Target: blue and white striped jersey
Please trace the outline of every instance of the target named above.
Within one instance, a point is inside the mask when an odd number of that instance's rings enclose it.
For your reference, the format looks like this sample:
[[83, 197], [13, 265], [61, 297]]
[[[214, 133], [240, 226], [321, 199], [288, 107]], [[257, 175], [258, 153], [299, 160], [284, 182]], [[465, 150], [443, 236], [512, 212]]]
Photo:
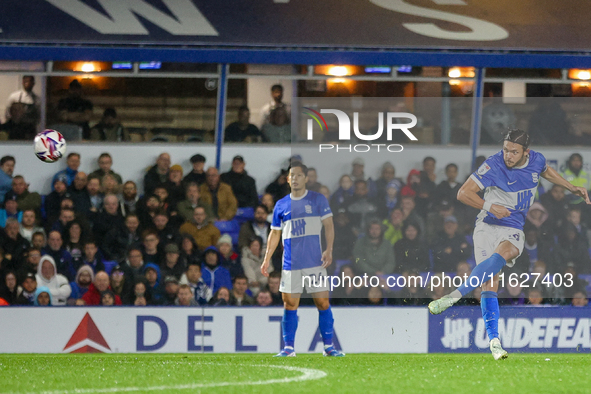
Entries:
[[289, 194], [277, 202], [274, 209], [271, 230], [281, 230], [284, 250], [283, 255], [283, 270], [294, 270], [317, 267], [322, 265], [322, 251], [321, 240], [322, 220], [332, 216], [332, 212], [327, 200], [322, 194], [307, 190], [301, 198], [294, 198]]
[[507, 168], [503, 158], [503, 150], [491, 156], [469, 177], [476, 182], [480, 188], [485, 190], [484, 200], [493, 204], [504, 206], [512, 213], [509, 217], [498, 219], [492, 214], [482, 209], [478, 215], [476, 222], [484, 221], [485, 223], [523, 230], [527, 213], [535, 197], [541, 173], [546, 172], [547, 166], [545, 157], [540, 153], [530, 150], [529, 158], [522, 167]]

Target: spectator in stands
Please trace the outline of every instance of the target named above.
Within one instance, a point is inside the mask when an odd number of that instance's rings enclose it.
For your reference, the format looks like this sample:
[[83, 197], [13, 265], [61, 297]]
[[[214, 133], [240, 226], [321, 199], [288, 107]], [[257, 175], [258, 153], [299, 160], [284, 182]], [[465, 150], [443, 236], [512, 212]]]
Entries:
[[368, 181], [358, 180], [355, 183], [355, 192], [351, 199], [346, 207], [352, 226], [358, 229], [359, 233], [365, 228], [369, 219], [378, 215], [378, 204], [376, 200], [369, 195]]
[[[164, 280], [164, 288], [163, 305], [166, 306], [174, 305], [178, 295], [179, 291], [179, 279], [173, 276], [166, 276]], [[191, 290], [189, 286], [189, 298], [194, 299], [191, 293]]]
[[7, 266], [15, 270], [19, 270], [25, 258], [25, 254], [29, 246], [29, 242], [20, 235], [19, 232], [20, 227], [18, 221], [12, 218], [7, 220], [4, 232], [4, 237], [0, 236], [1, 247], [4, 252], [4, 258], [8, 263], [2, 261], [2, 266], [3, 268]]
[[35, 300], [35, 294], [37, 287], [36, 274], [31, 273], [27, 273], [22, 282], [22, 286], [23, 290], [19, 296], [17, 300], [17, 305], [33, 305]]
[[230, 274], [227, 269], [226, 269], [219, 264], [220, 259], [219, 254], [216, 248], [212, 246], [207, 248], [204, 253], [202, 269], [203, 280], [212, 291], [214, 294], [222, 285], [232, 290], [232, 286]]
[[59, 179], [63, 180], [66, 186], [66, 187], [70, 186], [73, 182], [78, 171], [81, 161], [81, 157], [79, 153], [73, 153], [68, 154], [66, 164], [67, 162], [67, 167], [63, 170], [56, 173], [53, 178], [52, 183], [52, 190], [55, 190], [55, 182]]
[[[101, 294], [108, 290], [112, 290], [110, 286], [110, 281], [109, 277], [107, 273], [103, 271], [100, 271], [96, 273], [93, 283], [91, 283], [88, 290], [82, 298], [84, 300], [85, 304], [89, 306], [94, 305], [100, 305], [101, 301]], [[115, 305], [121, 305], [122, 303], [120, 298], [117, 294], [115, 297]]]
[[572, 305], [576, 307], [586, 307], [588, 304], [588, 298], [586, 292], [582, 291], [578, 291], [573, 294], [572, 303]]
[[[154, 188], [154, 194], [157, 195], [161, 203], [161, 208], [167, 212], [171, 213], [172, 206], [169, 201], [169, 195], [168, 191], [164, 185], [165, 184], [160, 184]], [[160, 210], [156, 211], [157, 212]]]
[[10, 140], [31, 140], [34, 138], [36, 131], [36, 126], [29, 123], [27, 123], [26, 114], [26, 106], [18, 103], [14, 103], [7, 109], [10, 119], [5, 123], [0, 125], [0, 131], [7, 133]]
[[543, 205], [538, 202], [534, 202], [531, 206], [527, 214], [526, 219], [526, 226], [530, 225], [537, 229], [540, 237], [540, 241], [554, 243], [554, 236], [556, 233], [557, 229], [554, 224], [548, 221], [549, 217], [548, 211]]
[[38, 287], [35, 292], [34, 303], [35, 306], [54, 306], [52, 296], [50, 290], [46, 287]]
[[127, 253], [127, 257], [124, 262], [124, 263], [120, 265], [125, 275], [127, 281], [131, 283], [135, 283], [135, 281], [141, 278], [144, 264], [143, 255], [141, 248], [136, 246], [131, 246]]
[[198, 247], [194, 239], [191, 235], [187, 234], [181, 234], [182, 239], [181, 242], [180, 259], [182, 263], [180, 263], [186, 267], [191, 263], [201, 264], [201, 255], [199, 251]]
[[524, 305], [526, 301], [526, 296], [519, 282], [515, 285], [514, 281], [505, 281], [505, 287], [499, 290], [498, 296], [498, 300], [500, 305]]
[[165, 256], [163, 264], [161, 270], [163, 278], [164, 277], [174, 276], [178, 281], [186, 270], [186, 267], [183, 260], [180, 260], [180, 254], [179, 249], [176, 243], [169, 243], [164, 247]]
[[49, 223], [51, 223], [51, 219], [57, 217], [59, 214], [61, 202], [63, 198], [68, 197], [66, 180], [65, 176], [61, 176], [54, 180], [53, 186], [54, 190], [46, 196], [45, 203], [45, 210], [47, 218]]
[[355, 271], [361, 275], [366, 274], [372, 276], [374, 275], [379, 276], [394, 273], [396, 266], [396, 261], [391, 244], [384, 240], [382, 224], [376, 219], [372, 219], [367, 226], [366, 235], [356, 241], [353, 251], [353, 260], [355, 263]]
[[169, 212], [176, 214], [177, 210], [177, 204], [185, 199], [185, 190], [183, 182], [182, 184], [183, 176], [183, 170], [181, 166], [176, 164], [171, 167], [169, 172], [168, 179], [164, 185], [168, 192], [169, 196], [168, 200], [170, 205]]
[[275, 108], [271, 113], [269, 117], [269, 122], [263, 125], [261, 129], [263, 135], [263, 139], [271, 143], [281, 144], [285, 143], [298, 142], [297, 134], [292, 136], [292, 129], [289, 116], [284, 108]]
[[110, 277], [110, 284], [111, 288], [115, 295], [119, 296], [122, 300], [128, 297], [132, 290], [133, 283], [128, 276], [127, 278], [124, 270], [121, 266], [117, 265], [112, 269]]
[[125, 225], [124, 224], [124, 219], [119, 210], [119, 202], [117, 198], [114, 194], [109, 194], [104, 197], [102, 210], [93, 216], [92, 220], [93, 224], [92, 228], [93, 234], [100, 246], [103, 245], [103, 240], [110, 229]]
[[378, 196], [383, 196], [386, 192], [386, 188], [390, 182], [396, 180], [402, 189], [402, 180], [396, 178], [395, 175], [396, 174], [395, 167], [389, 162], [385, 162], [382, 166], [381, 172], [381, 176], [375, 181], [376, 191]]
[[137, 185], [132, 181], [126, 181], [123, 185], [122, 191], [122, 195], [120, 199], [120, 210], [123, 216], [127, 217], [128, 214], [136, 214], [138, 209], [138, 205], [139, 197], [137, 193]]
[[177, 203], [177, 210], [178, 214], [183, 220], [188, 221], [193, 218], [194, 209], [198, 206], [203, 207], [208, 217], [210, 218], [214, 217], [213, 212], [210, 205], [204, 203], [200, 199], [200, 195], [199, 186], [194, 182], [186, 183], [186, 199]]
[[140, 221], [140, 226], [145, 228], [151, 226], [153, 222], [153, 218], [157, 212], [164, 208], [159, 196], [155, 194], [142, 197], [138, 202], [138, 217]]
[[[65, 234], [65, 230], [69, 223], [76, 219], [75, 213], [70, 207], [65, 207], [60, 209], [58, 217], [54, 221], [53, 218], [49, 218], [47, 222], [48, 222], [48, 231], [55, 230], [60, 231], [60, 233]], [[62, 204], [67, 201], [64, 197], [64, 200], [62, 200]]]
[[8, 270], [4, 275], [2, 282], [4, 283], [0, 283], [0, 298], [4, 299], [8, 304], [12, 305], [16, 305], [19, 296], [22, 292], [22, 287], [18, 286], [17, 276], [14, 271]]
[[75, 300], [82, 298], [90, 288], [90, 284], [94, 281], [94, 273], [91, 267], [84, 265], [79, 268], [76, 276], [75, 281], [71, 282], [70, 285], [72, 291], [68, 299], [68, 305], [72, 305], [75, 304]]
[[271, 306], [273, 305], [273, 299], [268, 289], [263, 289], [257, 294], [256, 299], [256, 305], [264, 307]]
[[384, 237], [385, 240], [389, 241], [392, 246], [399, 240], [403, 238], [402, 230], [404, 222], [403, 216], [404, 216], [402, 209], [398, 208], [394, 208], [389, 215], [389, 219], [386, 219], [381, 223], [385, 226]]
[[[242, 249], [241, 261], [245, 276], [248, 278], [248, 285], [251, 292], [256, 293], [266, 286], [268, 281], [267, 277], [261, 273], [260, 268], [264, 258], [264, 252], [262, 248], [262, 239], [258, 235], [250, 239], [249, 244]], [[269, 273], [274, 270], [274, 266], [269, 266]]]
[[92, 238], [88, 238], [85, 242], [83, 246], [82, 264], [88, 266], [92, 269], [94, 273], [101, 271], [106, 271], [105, 264], [105, 260], [97, 245], [95, 240]]
[[393, 180], [387, 185], [386, 190], [384, 194], [378, 195], [378, 199], [379, 205], [378, 209], [380, 213], [380, 216], [385, 217], [389, 216], [390, 212], [398, 205], [399, 197], [399, 192], [402, 187], [401, 183], [397, 180]]
[[144, 267], [144, 276], [148, 287], [152, 297], [153, 304], [158, 305], [162, 303], [164, 295], [164, 291], [161, 284], [161, 272], [159, 266], [155, 264], [151, 263], [147, 263]]
[[238, 120], [227, 126], [224, 132], [224, 142], [261, 142], [263, 137], [259, 128], [249, 122], [250, 118], [250, 109], [246, 106], [241, 106], [238, 111]]
[[157, 231], [158, 237], [160, 241], [160, 245], [165, 245], [169, 243], [174, 243], [178, 245], [180, 243], [181, 239], [178, 229], [178, 226], [173, 225], [169, 219], [168, 215], [163, 209], [154, 216], [153, 221], [153, 228]]
[[327, 186], [321, 185], [318, 190], [318, 192], [324, 196], [327, 200], [328, 201], [330, 201], [331, 193], [328, 187]]
[[261, 199], [261, 205], [264, 205], [267, 209], [268, 214], [267, 217], [267, 222], [271, 223], [272, 219], [272, 216], [275, 204], [273, 197], [270, 193], [264, 193]]
[[265, 192], [272, 196], [275, 203], [279, 200], [284, 197], [290, 193], [290, 187], [287, 182], [287, 178], [288, 170], [284, 169], [281, 169], [280, 173], [276, 179], [270, 184], [266, 187]]
[[[553, 229], [557, 229], [561, 227], [566, 219], [568, 209], [569, 205], [568, 201], [565, 197], [565, 189], [561, 186], [557, 185], [553, 185], [549, 192], [544, 194], [540, 197], [540, 201], [549, 214], [548, 223]], [[533, 203], [530, 209], [529, 213], [533, 207]]]
[[428, 248], [424, 243], [420, 241], [420, 227], [412, 221], [404, 224], [403, 231], [404, 237], [394, 245], [394, 249], [397, 266], [397, 272], [401, 273], [407, 270], [416, 270], [420, 272], [426, 272], [430, 270], [430, 264], [428, 252]]
[[78, 268], [74, 266], [72, 258], [69, 252], [65, 248], [63, 244], [63, 239], [59, 231], [51, 230], [48, 235], [48, 245], [42, 249], [42, 255], [48, 255], [52, 257], [56, 265], [57, 272], [67, 277], [70, 282], [75, 280], [75, 276]]
[[105, 195], [109, 194], [113, 194], [117, 196], [119, 195], [121, 186], [117, 181], [115, 177], [111, 174], [107, 174], [102, 177], [101, 187], [102, 191]]
[[16, 175], [12, 180], [12, 190], [7, 193], [8, 196], [15, 195], [18, 206], [18, 210], [23, 211], [30, 209], [34, 209], [39, 218], [40, 217], [42, 201], [41, 196], [36, 192], [28, 192], [28, 185], [25, 181], [24, 177], [20, 175]]
[[0, 210], [0, 227], [4, 227], [7, 219], [11, 218], [17, 220], [18, 224], [22, 222], [22, 215], [23, 215], [22, 211], [18, 210], [18, 205], [16, 200], [16, 196], [12, 193], [7, 193], [4, 203], [4, 208]]
[[339, 187], [332, 196], [330, 200], [330, 203], [333, 210], [338, 210], [339, 208], [348, 206], [350, 202], [353, 198], [355, 192], [355, 188], [352, 180], [349, 175], [342, 175], [339, 181]]
[[142, 244], [143, 256], [142, 256], [144, 263], [152, 263], [159, 266], [163, 258], [160, 248], [159, 249], [160, 241], [157, 231], [154, 229], [147, 229], [142, 234]]
[[101, 191], [101, 184], [99, 178], [92, 176], [88, 176], [87, 190], [90, 201], [90, 212], [99, 212], [103, 207], [103, 203], [104, 195]]
[[364, 169], [365, 163], [362, 158], [358, 157], [359, 158], [354, 159], [352, 163], [352, 168], [351, 172], [350, 177], [353, 183], [360, 180], [366, 181], [367, 183], [369, 194], [371, 197], [375, 197], [377, 194], [376, 184], [371, 178], [367, 178]]
[[400, 283], [404, 284], [404, 288], [398, 293], [397, 304], [404, 306], [418, 306], [425, 305], [431, 300], [427, 298], [426, 290], [421, 286], [420, 271], [413, 269], [404, 269], [401, 274], [404, 280], [400, 279]]
[[529, 127], [528, 132], [538, 145], [555, 144], [565, 144], [565, 137], [560, 133], [556, 133], [556, 130], [563, 130], [566, 135], [570, 132], [571, 126], [566, 113], [557, 100], [547, 99], [541, 99], [539, 104], [532, 113], [528, 123]]
[[220, 176], [217, 169], [214, 167], [210, 167], [207, 171], [206, 183], [202, 184], [200, 188], [200, 194], [203, 202], [211, 206], [215, 216], [214, 217], [219, 220], [230, 220], [236, 215], [238, 203], [230, 185], [220, 181]]
[[404, 222], [411, 222], [415, 223], [418, 227], [419, 231], [419, 237], [422, 238], [422, 234], [424, 234], [426, 230], [425, 223], [423, 219], [417, 212], [415, 209], [415, 201], [414, 197], [410, 196], [404, 196], [400, 198], [400, 208], [402, 209]]
[[543, 261], [548, 262], [551, 266], [555, 266], [555, 252], [556, 246], [553, 241], [551, 242], [541, 242], [538, 228], [529, 222], [526, 223], [523, 229], [525, 236], [524, 250], [529, 258], [529, 272], [532, 272], [537, 261]]
[[254, 220], [246, 222], [241, 225], [238, 241], [238, 246], [241, 251], [243, 247], [247, 247], [250, 241], [254, 236], [258, 236], [262, 238], [263, 242], [262, 248], [266, 249], [266, 242], [270, 228], [270, 223], [267, 221], [268, 213], [266, 205], [258, 205], [254, 211]]
[[452, 202], [456, 202], [457, 200], [456, 196], [461, 186], [457, 181], [458, 172], [458, 168], [456, 164], [450, 162], [445, 168], [446, 180], [442, 181], [437, 187], [434, 192], [434, 195], [439, 199], [446, 200]]
[[108, 290], [101, 293], [101, 301], [100, 305], [103, 306], [114, 306], [115, 304], [115, 295], [113, 291], [109, 290]]
[[[433, 211], [428, 213], [426, 223], [426, 238], [427, 242], [432, 244], [436, 241], [440, 234], [444, 229], [444, 220], [449, 217], [454, 216], [455, 210], [455, 205], [449, 201], [443, 199], [439, 201], [437, 205], [433, 204]], [[473, 223], [470, 224], [473, 226]]]
[[581, 211], [580, 207], [575, 205], [570, 207], [567, 214], [567, 222], [568, 222], [574, 225], [578, 233], [581, 237], [581, 239], [585, 242], [587, 247], [589, 247], [589, 230], [587, 226], [581, 221]]
[[168, 174], [170, 167], [171, 159], [169, 153], [161, 153], [158, 158], [155, 165], [151, 167], [144, 177], [144, 190], [145, 194], [149, 195], [153, 192], [157, 185], [164, 183], [168, 178]]
[[199, 154], [194, 154], [190, 159], [191, 165], [192, 163], [193, 170], [189, 173], [183, 178], [183, 183], [187, 184], [192, 182], [197, 184], [199, 186], [204, 183], [205, 183], [206, 179], [206, 175], [204, 169], [206, 159], [203, 155]]
[[432, 247], [433, 257], [433, 272], [453, 272], [456, 268], [459, 262], [468, 258], [471, 254], [468, 244], [464, 236], [458, 233], [458, 220], [453, 216], [449, 216], [444, 219], [444, 230], [438, 237]]
[[249, 306], [254, 304], [254, 300], [251, 296], [247, 294], [248, 286], [248, 281], [245, 275], [238, 275], [233, 278], [233, 286], [232, 291], [230, 295], [233, 302], [232, 305], [239, 306]]
[[5, 194], [12, 188], [12, 178], [14, 170], [15, 164], [15, 158], [11, 156], [3, 156], [0, 160], [0, 203], [4, 201]]
[[87, 174], [81, 171], [79, 171], [76, 175], [73, 182], [67, 189], [67, 193], [72, 199], [76, 208], [76, 210], [86, 215], [90, 212], [91, 203], [90, 202], [90, 197], [87, 190], [88, 178]]
[[229, 234], [224, 234], [217, 240], [217, 249], [219, 253], [220, 261], [220, 265], [228, 270], [232, 279], [238, 275], [243, 275], [244, 273], [240, 258], [240, 255], [233, 250], [232, 239]]
[[47, 238], [44, 232], [42, 232], [38, 231], [38, 232], [33, 233], [31, 242], [32, 246], [40, 249], [44, 248], [47, 244]]
[[[336, 213], [334, 219], [334, 225], [335, 239], [333, 253], [334, 260], [351, 260], [352, 256], [353, 248], [357, 239], [357, 237], [349, 223], [349, 219], [345, 209], [341, 207]], [[282, 267], [274, 267], [280, 270]]]
[[[582, 156], [578, 153], [573, 153], [569, 158], [567, 162], [567, 169], [561, 174], [567, 181], [575, 186], [582, 187], [587, 190], [591, 190], [591, 175], [587, 171], [583, 170], [583, 160]], [[575, 195], [569, 195], [569, 199], [574, 203], [579, 203], [583, 201], [582, 198]]]
[[201, 251], [209, 247], [215, 245], [221, 234], [219, 230], [213, 224], [209, 222], [206, 214], [204, 208], [198, 207], [194, 209], [193, 219], [184, 223], [180, 228], [180, 233], [185, 233], [191, 235]]
[[341, 267], [341, 273], [339, 276], [342, 280], [341, 285], [335, 288], [331, 296], [331, 305], [342, 306], [359, 305], [362, 297], [363, 297], [363, 289], [353, 286], [353, 279], [355, 275], [352, 266], [347, 264]]
[[183, 284], [179, 286], [177, 299], [175, 301], [174, 305], [181, 306], [198, 306], [200, 305], [193, 295], [191, 291], [191, 287], [187, 284]]
[[423, 169], [421, 172], [421, 184], [424, 188], [424, 191], [431, 195], [435, 191], [436, 187], [436, 176], [435, 172], [436, 164], [436, 160], [432, 157], [428, 156], [423, 159]]
[[279, 291], [281, 279], [281, 271], [274, 271], [269, 273], [268, 281], [267, 285], [265, 289], [269, 291], [271, 295], [272, 299], [272, 305], [283, 306], [284, 304], [282, 298], [281, 292]]
[[579, 234], [575, 226], [571, 222], [566, 222], [560, 230], [558, 237], [558, 246], [557, 251], [559, 260], [563, 267], [570, 262], [574, 262], [575, 266], [576, 272], [580, 274], [591, 274], [591, 258], [590, 258], [586, 240]]
[[83, 232], [81, 224], [78, 221], [74, 220], [69, 222], [63, 232], [64, 245], [66, 249], [71, 255], [74, 266], [78, 267], [82, 264], [83, 256], [83, 251], [84, 245], [86, 241], [87, 235]]
[[127, 299], [123, 302], [128, 305], [141, 306], [153, 305], [152, 296], [150, 289], [147, 284], [145, 278], [141, 277], [141, 278], [136, 279], [132, 290], [129, 294]]
[[307, 173], [308, 180], [306, 184], [306, 189], [309, 190], [316, 192], [319, 192], [321, 186], [322, 186], [318, 181], [317, 182], [318, 178], [317, 172], [315, 168], [309, 168], [308, 171], [308, 175]]
[[247, 207], [254, 208], [258, 203], [258, 196], [255, 181], [251, 176], [249, 176], [245, 169], [245, 162], [243, 156], [238, 155], [233, 158], [231, 170], [221, 175], [220, 178], [221, 182], [231, 185], [232, 191], [238, 202], [238, 207], [242, 208]]
[[408, 172], [407, 180], [406, 185], [402, 188], [401, 193], [402, 196], [409, 196], [416, 197], [420, 187], [421, 178], [420, 176], [421, 172], [417, 169], [413, 169]]
[[207, 285], [202, 277], [202, 265], [193, 262], [189, 264], [185, 273], [181, 278], [179, 283], [182, 285], [184, 284], [190, 286], [191, 291], [195, 300], [197, 301], [199, 305], [204, 305], [209, 302], [213, 295], [211, 288]]
[[113, 176], [116, 180], [118, 185], [122, 184], [122, 180], [121, 176], [112, 170], [112, 166], [113, 162], [112, 158], [110, 154], [105, 152], [99, 156], [98, 161], [99, 169], [94, 171], [89, 175], [93, 176], [97, 176], [100, 180], [102, 182], [104, 176], [109, 174]]
[[72, 291], [68, 279], [64, 276], [58, 273], [56, 269], [56, 264], [51, 256], [46, 255], [41, 257], [36, 278], [38, 286], [43, 286], [48, 288], [53, 298], [53, 305], [65, 305], [68, 298]]
[[20, 139], [24, 139], [31, 140], [34, 136], [41, 118], [41, 99], [36, 93], [32, 92], [35, 85], [35, 77], [31, 75], [24, 75], [22, 78], [22, 89], [16, 91], [10, 94], [7, 100], [5, 118], [8, 123], [11, 119], [11, 107], [16, 104], [20, 106], [22, 115], [20, 120], [22, 124], [27, 126], [28, 130], [30, 130], [28, 134], [22, 135]]
[[26, 255], [26, 260], [20, 270], [16, 271], [18, 274], [19, 278], [23, 278], [30, 273], [35, 274], [37, 273], [40, 260], [41, 256], [41, 249], [33, 246], [27, 250]]
[[209, 303], [210, 305], [215, 306], [228, 306], [232, 304], [233, 302], [229, 289], [223, 286], [218, 289], [218, 290], [213, 296]]
[[104, 110], [102, 120], [91, 129], [90, 135], [90, 139], [94, 141], [114, 141], [118, 142], [125, 141], [129, 141], [130, 139], [128, 131], [122, 126], [118, 119], [116, 109], [109, 107]]
[[261, 129], [263, 129], [264, 125], [270, 123], [271, 114], [274, 109], [279, 108], [283, 108], [286, 113], [288, 120], [291, 116], [291, 104], [283, 102], [283, 86], [279, 84], [276, 84], [271, 87], [271, 91], [272, 101], [269, 103], [264, 105], [261, 110]]
[[544, 298], [543, 298], [541, 290], [537, 288], [530, 288], [527, 294], [527, 299], [526, 304], [536, 306], [543, 305], [544, 303]]
[[87, 140], [90, 139], [90, 129], [89, 122], [92, 116], [93, 110], [93, 106], [92, 102], [82, 97], [83, 95], [82, 86], [78, 80], [74, 79], [69, 86], [68, 96], [59, 101], [57, 108], [59, 115], [63, 122], [78, 125], [82, 130], [82, 138]]

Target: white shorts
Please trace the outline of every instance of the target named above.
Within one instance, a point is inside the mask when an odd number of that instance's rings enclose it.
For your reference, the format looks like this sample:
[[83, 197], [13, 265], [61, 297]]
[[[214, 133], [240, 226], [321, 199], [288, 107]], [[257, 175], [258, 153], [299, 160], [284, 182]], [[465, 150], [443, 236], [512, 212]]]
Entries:
[[508, 241], [518, 249], [519, 253], [516, 258], [506, 263], [507, 267], [513, 267], [517, 258], [521, 255], [524, 247], [525, 236], [522, 230], [502, 226], [492, 225], [482, 222], [481, 222], [476, 225], [473, 236], [474, 245], [474, 249], [476, 264], [478, 264], [490, 257], [501, 242]]
[[328, 277], [326, 268], [318, 267], [296, 270], [282, 270], [281, 277], [281, 281], [279, 291], [283, 293], [296, 294], [302, 294], [304, 286], [308, 294], [309, 293], [315, 293], [329, 290]]

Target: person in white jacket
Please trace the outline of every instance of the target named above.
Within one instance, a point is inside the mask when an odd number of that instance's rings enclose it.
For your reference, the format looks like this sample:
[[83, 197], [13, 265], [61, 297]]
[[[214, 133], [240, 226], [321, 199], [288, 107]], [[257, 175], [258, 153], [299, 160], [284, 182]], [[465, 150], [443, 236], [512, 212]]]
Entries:
[[[263, 262], [264, 254], [262, 251], [262, 238], [258, 236], [255, 236], [250, 239], [248, 248], [245, 246], [242, 251], [241, 263], [246, 277], [247, 277], [249, 284], [249, 288], [253, 294], [256, 294], [267, 285], [268, 278], [261, 273], [260, 266]], [[272, 272], [272, 266], [269, 267], [269, 272]]]
[[72, 290], [67, 278], [63, 275], [57, 273], [56, 265], [54, 259], [48, 255], [43, 255], [41, 258], [38, 266], [36, 278], [38, 287], [45, 286], [50, 290], [53, 301], [53, 305], [66, 305], [67, 298], [70, 296]]

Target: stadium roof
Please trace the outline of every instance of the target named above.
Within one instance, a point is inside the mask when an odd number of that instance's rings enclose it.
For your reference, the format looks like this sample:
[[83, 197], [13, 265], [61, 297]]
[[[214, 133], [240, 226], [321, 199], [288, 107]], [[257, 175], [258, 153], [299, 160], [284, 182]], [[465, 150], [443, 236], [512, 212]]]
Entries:
[[443, 65], [469, 65], [493, 67], [591, 67], [591, 33], [588, 28], [588, 16], [591, 12], [591, 3], [581, 0], [558, 3], [554, 0], [375, 0], [52, 0], [1, 0], [0, 5], [0, 59], [23, 60], [70, 60], [82, 58], [97, 60], [153, 60], [243, 63], [288, 63], [311, 64], [325, 63]]

